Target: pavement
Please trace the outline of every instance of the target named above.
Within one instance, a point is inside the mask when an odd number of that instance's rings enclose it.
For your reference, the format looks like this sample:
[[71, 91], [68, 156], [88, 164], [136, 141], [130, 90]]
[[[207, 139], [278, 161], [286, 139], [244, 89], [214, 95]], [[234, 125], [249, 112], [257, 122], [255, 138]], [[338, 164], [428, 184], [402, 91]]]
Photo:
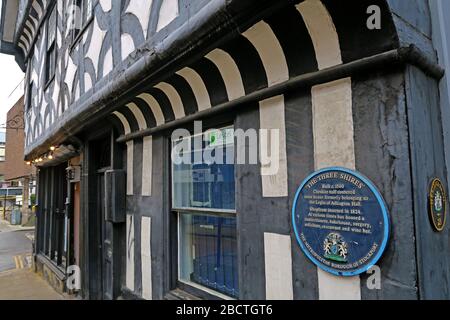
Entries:
[[22, 231], [34, 231], [35, 229], [35, 227], [31, 227], [15, 226], [11, 225], [9, 222], [4, 220], [0, 218], [0, 232]]
[[17, 269], [0, 273], [0, 300], [64, 300], [65, 298], [59, 294], [41, 277], [30, 269]]
[[60, 295], [44, 280], [37, 274], [33, 272], [32, 265], [32, 242], [34, 238], [34, 228], [25, 228], [17, 226], [12, 226], [6, 221], [0, 220], [0, 300], [61, 300], [65, 298]]

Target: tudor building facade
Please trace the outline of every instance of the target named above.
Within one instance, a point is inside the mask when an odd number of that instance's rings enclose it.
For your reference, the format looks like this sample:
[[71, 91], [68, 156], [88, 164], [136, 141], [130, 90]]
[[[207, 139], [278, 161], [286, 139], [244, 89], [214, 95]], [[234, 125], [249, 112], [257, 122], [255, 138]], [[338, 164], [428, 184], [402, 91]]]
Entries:
[[[448, 4], [439, 0], [358, 0], [350, 1], [316, 0], [257, 1], [249, 0], [126, 0], [22, 1], [5, 0], [2, 5], [1, 52], [13, 54], [26, 73], [26, 159], [38, 167], [38, 221], [35, 256], [37, 269], [58, 289], [76, 292], [86, 299], [146, 298], [158, 299], [187, 297], [237, 299], [411, 299], [450, 298], [450, 271], [448, 226], [440, 233], [434, 232], [428, 220], [427, 192], [430, 179], [436, 177], [447, 183], [446, 155], [448, 136], [448, 56]], [[383, 196], [390, 214], [392, 235], [380, 265], [382, 289], [371, 290], [367, 285], [368, 274], [352, 277], [335, 277], [317, 268], [302, 253], [295, 239], [290, 213], [298, 186], [315, 170], [337, 166], [359, 171], [373, 181]], [[251, 149], [253, 141], [263, 154], [268, 144], [264, 129], [277, 130], [277, 170], [273, 171], [264, 164], [207, 164], [179, 165], [172, 161], [172, 151], [181, 140], [171, 137], [175, 129], [187, 129], [191, 135], [182, 139], [195, 140], [195, 121], [202, 121], [204, 129], [220, 129], [202, 140], [217, 143], [218, 133], [226, 133], [219, 143], [230, 155]], [[243, 145], [229, 135], [238, 130], [258, 130], [257, 140], [245, 139]], [[76, 291], [66, 284], [74, 265], [80, 267], [81, 285]], [[186, 153], [190, 157], [209, 149], [202, 143]]]

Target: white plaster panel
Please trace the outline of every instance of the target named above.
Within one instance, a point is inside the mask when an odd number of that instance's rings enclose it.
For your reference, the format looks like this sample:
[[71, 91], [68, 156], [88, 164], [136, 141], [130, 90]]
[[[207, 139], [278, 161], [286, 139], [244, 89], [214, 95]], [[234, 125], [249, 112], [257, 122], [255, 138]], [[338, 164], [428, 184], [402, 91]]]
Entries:
[[98, 24], [97, 18], [95, 18], [93, 23], [93, 27], [92, 38], [86, 53], [86, 57], [90, 59], [91, 59], [92, 63], [93, 63], [96, 75], [98, 75], [99, 59], [100, 54], [102, 45], [105, 37], [106, 32], [100, 29], [99, 25]]
[[139, 21], [141, 25], [142, 31], [143, 29], [144, 38], [147, 38], [147, 34], [150, 16], [152, 5], [152, 0], [143, 1], [141, 0], [130, 0], [129, 4], [126, 10], [126, 13], [130, 13], [134, 15]]
[[113, 112], [113, 113], [121, 122], [124, 128], [124, 133], [127, 134], [131, 133], [131, 129], [130, 125], [128, 121], [124, 115], [118, 112]]
[[206, 58], [213, 62], [219, 70], [225, 84], [229, 100], [231, 101], [241, 97], [245, 95], [245, 91], [241, 74], [237, 65], [231, 56], [226, 52], [220, 49], [216, 49], [206, 55]]
[[105, 56], [103, 67], [103, 72], [102, 77], [103, 77], [109, 74], [113, 69], [113, 59], [112, 48], [110, 48], [107, 52]]
[[283, 235], [270, 233], [264, 233], [264, 249], [265, 267], [266, 289], [266, 300], [293, 300], [292, 260], [291, 241], [291, 237]]
[[185, 112], [182, 100], [179, 94], [173, 86], [167, 83], [163, 82], [162, 82], [155, 86], [155, 88], [159, 89], [164, 92], [165, 96], [166, 95], [170, 102], [176, 119], [180, 119], [184, 117], [185, 117]]
[[143, 142], [143, 152], [142, 175], [142, 196], [152, 196], [152, 185], [153, 163], [153, 136], [148, 137], [144, 137]]
[[139, 129], [140, 130], [148, 129], [147, 128], [147, 124], [144, 116], [142, 112], [138, 106], [134, 103], [129, 103], [127, 106], [133, 114], [138, 123]]
[[142, 275], [142, 297], [147, 300], [152, 300], [152, 276], [151, 243], [151, 217], [143, 217], [141, 224], [141, 253]]
[[75, 75], [77, 70], [76, 66], [73, 62], [71, 57], [69, 56], [67, 56], [67, 61], [66, 65], [67, 65], [66, 69], [65, 82], [66, 83], [68, 87], [69, 93], [72, 92]]
[[323, 69], [337, 65], [342, 64], [341, 51], [337, 32], [331, 16], [326, 8], [320, 0], [307, 0], [295, 6], [302, 16], [308, 30], [314, 46], [319, 69]]
[[320, 169], [328, 167], [339, 166], [345, 167], [351, 169], [355, 169], [354, 135], [352, 109], [352, 96], [351, 79], [348, 78], [312, 87], [313, 113], [313, 127], [314, 137], [315, 165], [316, 169]]
[[129, 55], [135, 51], [135, 47], [133, 39], [131, 35], [126, 33], [125, 33], [121, 35], [121, 39], [122, 55], [122, 59], [126, 59]]
[[360, 280], [359, 276], [355, 277], [338, 277], [331, 274], [320, 269], [318, 269], [319, 296], [319, 300], [361, 300], [361, 293]]
[[[31, 24], [30, 20], [27, 20], [25, 23], [30, 29], [33, 34], [35, 33], [35, 29], [33, 25]], [[31, 39], [33, 38], [29, 31], [26, 29], [24, 29], [24, 31], [29, 37]]]
[[30, 45], [28, 41], [27, 40], [27, 39], [23, 34], [20, 38], [20, 40], [24, 45], [25, 46], [27, 51], [28, 51]]
[[111, 11], [112, 7], [112, 0], [99, 0], [101, 7], [103, 12], [107, 12]]
[[134, 291], [135, 285], [134, 283], [135, 279], [135, 263], [134, 252], [135, 244], [134, 221], [134, 216], [128, 214], [126, 220], [127, 220], [126, 225], [126, 233], [127, 231], [126, 238], [126, 285], [129, 290]]
[[[317, 170], [328, 167], [340, 166], [355, 170], [354, 129], [353, 124], [352, 101], [352, 82], [350, 78], [346, 78], [340, 80], [312, 87], [313, 114], [313, 125], [315, 165]], [[360, 276], [344, 278], [332, 275], [318, 268], [318, 276], [319, 298], [322, 300], [361, 300]]]
[[128, 143], [127, 141], [127, 195], [129, 196], [133, 196], [134, 194], [134, 143], [133, 141], [129, 141]]
[[179, 13], [179, 7], [178, 0], [163, 0], [162, 4], [160, 9], [158, 22], [157, 27], [157, 32], [164, 28], [165, 27], [177, 17], [178, 17]]
[[142, 94], [137, 97], [139, 98], [145, 102], [150, 107], [153, 114], [156, 120], [156, 122], [158, 126], [164, 124], [165, 122], [164, 114], [163, 113], [161, 107], [158, 102], [152, 95], [145, 93]]
[[32, 6], [36, 11], [38, 15], [39, 19], [41, 18], [43, 14], [43, 10], [39, 3], [36, 1], [32, 1]]
[[264, 66], [268, 80], [269, 87], [289, 79], [289, 70], [284, 52], [276, 36], [270, 26], [266, 22], [261, 21], [242, 34], [250, 41], [257, 51]]
[[36, 18], [32, 17], [34, 16], [29, 15], [30, 18], [33, 23], [35, 28], [33, 29], [36, 29], [39, 24], [39, 23]]
[[[283, 94], [260, 102], [260, 126], [262, 130], [260, 133], [260, 144], [261, 160], [264, 155], [271, 155], [272, 163], [261, 165], [261, 173], [263, 192], [263, 197], [288, 197], [288, 191], [287, 159], [286, 142], [285, 106], [285, 105]], [[266, 130], [278, 130], [279, 141], [271, 141], [272, 133]], [[278, 153], [277, 158], [270, 154], [274, 143], [278, 144], [278, 148], [275, 148]]]
[[177, 74], [184, 78], [190, 86], [195, 96], [197, 103], [199, 111], [210, 109], [212, 107], [210, 97], [205, 84], [203, 80], [199, 74], [194, 70], [188, 67], [187, 67], [177, 72]]

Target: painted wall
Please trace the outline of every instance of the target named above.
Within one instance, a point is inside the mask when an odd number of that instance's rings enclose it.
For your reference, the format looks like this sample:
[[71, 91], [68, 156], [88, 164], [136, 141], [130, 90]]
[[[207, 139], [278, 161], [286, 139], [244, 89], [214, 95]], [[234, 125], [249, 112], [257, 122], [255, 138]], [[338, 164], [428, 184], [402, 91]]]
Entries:
[[[414, 211], [411, 190], [412, 180], [410, 170], [407, 108], [404, 94], [405, 84], [403, 73], [399, 72], [371, 74], [354, 79], [352, 90], [356, 164], [357, 168], [374, 182], [384, 197], [391, 216], [392, 226], [390, 243], [380, 263], [382, 278], [382, 290], [368, 290], [366, 274], [361, 277], [360, 287], [362, 299], [415, 299], [419, 298], [417, 278], [414, 233]], [[312, 100], [310, 88], [286, 94], [286, 129], [289, 196], [280, 198], [266, 198], [262, 196], [261, 166], [257, 165], [237, 165], [236, 170], [237, 196], [236, 201], [238, 216], [240, 290], [242, 299], [264, 299], [271, 296], [267, 286], [275, 274], [267, 273], [267, 235], [272, 234], [288, 237], [289, 241], [286, 245], [291, 259], [291, 285], [284, 294], [292, 293], [292, 299], [318, 299], [320, 290], [316, 268], [302, 253], [295, 239], [291, 224], [291, 209], [296, 190], [304, 179], [314, 170], [314, 157], [312, 119]], [[170, 230], [177, 226], [169, 226], [169, 218], [167, 197], [169, 168], [167, 144], [169, 139], [162, 136], [154, 136], [153, 161], [156, 165], [153, 172], [153, 193], [151, 197], [128, 196], [128, 213], [134, 215], [134, 292], [141, 297], [145, 283], [143, 274], [151, 272], [153, 299], [161, 299], [169, 292], [170, 264], [177, 263], [175, 256], [170, 263], [161, 258], [170, 254], [168, 239]], [[250, 105], [236, 115], [235, 129], [261, 128], [258, 105]], [[142, 237], [142, 217], [151, 217], [151, 252], [152, 259], [151, 268], [142, 261], [142, 249], [150, 240]], [[141, 186], [140, 169], [143, 149], [142, 142], [134, 142], [134, 187], [137, 191]]]
[[[238, 166], [236, 170], [239, 245], [240, 291], [243, 299], [283, 298], [288, 299], [308, 299], [339, 298], [343, 292], [348, 299], [419, 298], [432, 296], [435, 292], [416, 280], [438, 284], [437, 274], [448, 270], [446, 258], [442, 258], [435, 268], [418, 264], [415, 252], [422, 252], [433, 240], [440, 244], [436, 249], [446, 249], [443, 238], [436, 239], [426, 228], [424, 197], [426, 182], [430, 175], [443, 173], [443, 149], [432, 149], [432, 137], [439, 138], [436, 83], [410, 67], [406, 74], [400, 69], [343, 79], [289, 92], [242, 108], [232, 114], [236, 129], [281, 128], [281, 172], [268, 178], [260, 166], [250, 165]], [[112, 117], [121, 135], [161, 125], [242, 97], [263, 88], [271, 87], [296, 76], [325, 69], [395, 48], [393, 26], [374, 33], [368, 31], [364, 20], [354, 19], [351, 24], [335, 1], [308, 0], [299, 5], [282, 8], [253, 25], [247, 26], [231, 41], [222, 43], [216, 48], [191, 60], [162, 82], [149, 84], [136, 95], [129, 96], [129, 104], [118, 106]], [[355, 168], [372, 179], [386, 200], [392, 219], [392, 238], [380, 264], [382, 275], [382, 291], [368, 290], [366, 275], [344, 280], [322, 273], [304, 257], [295, 241], [290, 221], [294, 193], [303, 179], [317, 168], [338, 163]], [[174, 268], [177, 262], [172, 249], [176, 244], [176, 224], [170, 211], [170, 166], [168, 137], [157, 134], [152, 137], [134, 139], [126, 144], [124, 169], [128, 172], [125, 272], [121, 283], [137, 295], [149, 299], [162, 299], [174, 286]], [[33, 95], [34, 105], [27, 126], [29, 145], [54, 123], [76, 112], [70, 106], [85, 99], [96, 84], [103, 84], [113, 80], [108, 75], [115, 68], [126, 66], [126, 56], [154, 32], [154, 42], [165, 36], [163, 20], [142, 17], [142, 2], [125, 1], [123, 10], [112, 1], [100, 1], [92, 24], [80, 43], [71, 50], [61, 34], [61, 70], [55, 83]], [[409, 27], [410, 15], [399, 15], [404, 9], [398, 6], [395, 21], [402, 34], [402, 45], [412, 41], [428, 52], [431, 39], [421, 18]], [[42, 89], [42, 48], [44, 41], [42, 36], [36, 45], [35, 65], [31, 64], [31, 74]], [[351, 8], [354, 18], [364, 14], [368, 2], [358, 0]], [[161, 6], [158, 14], [172, 12], [174, 8]], [[440, 253], [429, 250], [426, 262]], [[89, 187], [83, 187], [84, 199], [89, 199]], [[335, 121], [334, 107], [339, 108], [339, 121]], [[417, 8], [423, 8], [423, 2], [416, 0]], [[422, 119], [427, 119], [429, 125], [421, 126]], [[439, 294], [446, 295], [445, 283]], [[136, 29], [137, 23], [150, 27]], [[346, 141], [340, 146], [336, 136]], [[138, 32], [125, 32], [127, 26]], [[91, 220], [88, 229], [96, 229]], [[333, 101], [333, 92], [340, 98]], [[117, 32], [120, 24], [124, 33]]]
[[[111, 81], [108, 76], [114, 69], [130, 67], [130, 63], [126, 63], [128, 57], [135, 52], [146, 41], [156, 43], [181, 26], [185, 21], [202, 7], [206, 1], [168, 0], [143, 1], [137, 0], [116, 1], [108, 0], [94, 0], [95, 7], [93, 20], [89, 23], [79, 39], [75, 43], [70, 36], [67, 1], [57, 0], [58, 23], [56, 38], [57, 56], [56, 79], [49, 84], [45, 83], [45, 63], [47, 34], [46, 29], [45, 16], [46, 8], [52, 1], [39, 2], [35, 1], [36, 10], [42, 14], [38, 17], [32, 19], [37, 22], [26, 27], [25, 34], [35, 36], [35, 44], [31, 45], [29, 40], [23, 40], [22, 46], [27, 53], [31, 52], [30, 58], [27, 69], [27, 83], [33, 82], [34, 86], [30, 101], [25, 101], [26, 105], [31, 104], [31, 109], [26, 114], [26, 147], [30, 146], [47, 131], [59, 124], [72, 113], [77, 113], [73, 108], [74, 103], [82, 101], [88, 98], [96, 84], [103, 85]], [[41, 22], [41, 29], [36, 27]]]
[[431, 180], [438, 177], [447, 186], [447, 169], [445, 161], [442, 121], [442, 116], [440, 108], [438, 84], [436, 80], [428, 78], [420, 71], [413, 67], [408, 67], [406, 75], [407, 82], [406, 93], [408, 109], [411, 153], [413, 192], [415, 219], [419, 289], [420, 299], [448, 299], [450, 295], [450, 260], [446, 252], [450, 251], [450, 235], [448, 223], [442, 233], [434, 232], [429, 217], [429, 209], [428, 196]]
[[[416, 249], [422, 245], [422, 240], [416, 242], [416, 234], [423, 234], [424, 221], [418, 226], [415, 219], [424, 219], [423, 194], [412, 190], [416, 179], [426, 180], [423, 174], [410, 169], [419, 168], [427, 161], [438, 161], [443, 154], [438, 150], [430, 151], [428, 160], [411, 160], [410, 147], [414, 155], [422, 149], [409, 138], [417, 134], [416, 127], [408, 127], [409, 118], [417, 112], [412, 105], [434, 103], [433, 82], [422, 83], [429, 92], [427, 97], [409, 96], [412, 106], [407, 105], [406, 93], [411, 91], [412, 81], [399, 69], [348, 78], [289, 93], [240, 108], [235, 119], [235, 128], [248, 129], [265, 128], [269, 124], [282, 130], [285, 144], [286, 175], [279, 175], [269, 182], [262, 176], [263, 168], [251, 165], [236, 167], [239, 246], [240, 290], [242, 299], [282, 298], [287, 299], [388, 299], [392, 298], [411, 299], [427, 297], [417, 281], [424, 269], [417, 269]], [[349, 32], [352, 28], [340, 18], [338, 9], [324, 0], [325, 7], [312, 0], [296, 7], [297, 12], [286, 9], [249, 28], [241, 37], [216, 49], [190, 66], [191, 70], [197, 71], [206, 87], [212, 107], [264, 87], [273, 85], [308, 70], [312, 72], [391, 48], [392, 43], [384, 42], [381, 36], [377, 46], [356, 50], [351, 46], [356, 40], [368, 41], [369, 35], [364, 39]], [[370, 290], [367, 286], [368, 275], [348, 279], [337, 278], [321, 272], [304, 257], [295, 241], [290, 224], [291, 204], [296, 190], [303, 179], [316, 168], [337, 163], [355, 168], [374, 181], [387, 203], [392, 218], [392, 231], [390, 243], [380, 264], [382, 281], [382, 290]], [[129, 288], [142, 295], [145, 280], [142, 272], [151, 269], [153, 299], [162, 298], [172, 287], [170, 277], [174, 276], [170, 270], [177, 261], [170, 251], [176, 229], [167, 210], [170, 202], [168, 167], [153, 172], [152, 179], [163, 183], [166, 194], [159, 190], [148, 198], [138, 196], [143, 184], [142, 150], [146, 150], [140, 138], [128, 143], [128, 158], [132, 163], [133, 180], [129, 182], [129, 189], [133, 191], [128, 200], [130, 213], [135, 217], [133, 224], [134, 242], [132, 272], [134, 279]], [[173, 121], [182, 110], [189, 115], [202, 108], [197, 90], [190, 84], [192, 92], [174, 84], [178, 97], [163, 87], [158, 87], [167, 97], [159, 95], [145, 108], [140, 108], [145, 117], [149, 112], [148, 106], [159, 104], [162, 110], [158, 113], [152, 107], [153, 123], [158, 114], [163, 122]], [[146, 215], [150, 207], [155, 210], [151, 217], [152, 260], [164, 249], [167, 259], [143, 268], [142, 251], [142, 215]], [[132, 111], [129, 105], [116, 112], [125, 134], [140, 130], [144, 117]], [[302, 39], [305, 45], [301, 48], [295, 46], [282, 25], [296, 27], [300, 32], [294, 36]], [[153, 144], [153, 164], [162, 161], [161, 155], [169, 155], [163, 144]], [[314, 28], [317, 21], [330, 22], [326, 9], [332, 14], [334, 26], [327, 30]], [[345, 140], [345, 148], [341, 150], [338, 142], [329, 142], [336, 136]], [[335, 121], [334, 108], [339, 108], [339, 121]], [[247, 46], [245, 53], [237, 49], [237, 44]], [[436, 116], [435, 110], [429, 110], [428, 118]], [[445, 289], [437, 288], [438, 293], [445, 295]], [[155, 88], [151, 88], [147, 95], [154, 94]], [[301, 52], [301, 63], [297, 52]], [[412, 197], [420, 198], [419, 203]], [[163, 164], [168, 165], [167, 157]]]

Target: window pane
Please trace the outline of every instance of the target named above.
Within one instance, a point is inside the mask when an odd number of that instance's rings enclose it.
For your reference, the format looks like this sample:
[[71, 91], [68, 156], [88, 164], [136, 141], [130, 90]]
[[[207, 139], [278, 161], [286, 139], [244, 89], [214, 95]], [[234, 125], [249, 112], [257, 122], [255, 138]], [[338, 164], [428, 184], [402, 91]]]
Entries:
[[211, 289], [231, 297], [239, 297], [238, 280], [237, 257], [236, 222], [236, 218], [230, 218], [201, 215], [180, 214], [180, 278], [182, 281], [194, 283]]
[[55, 45], [53, 45], [49, 50], [47, 53], [46, 62], [46, 82], [50, 81], [53, 77], [55, 75], [56, 61], [56, 54]]
[[31, 81], [28, 87], [27, 96], [27, 103], [26, 101], [27, 107], [27, 111], [31, 109], [32, 107], [33, 88], [33, 82]]
[[178, 209], [197, 208], [224, 210], [234, 210], [235, 206], [234, 147], [234, 133], [232, 129], [228, 128], [210, 133], [173, 142], [173, 147], [178, 160], [173, 163], [173, 207]]

